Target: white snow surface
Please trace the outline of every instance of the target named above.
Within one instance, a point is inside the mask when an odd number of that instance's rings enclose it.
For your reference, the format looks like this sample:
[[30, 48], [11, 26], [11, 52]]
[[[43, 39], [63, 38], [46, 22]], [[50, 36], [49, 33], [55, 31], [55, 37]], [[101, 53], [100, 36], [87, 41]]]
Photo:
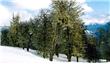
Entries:
[[[88, 64], [90, 64], [86, 62], [86, 61], [80, 58], [80, 62], [76, 62], [75, 58], [73, 56], [72, 58], [72, 62], [67, 62], [66, 56], [62, 54], [61, 53], [58, 59], [55, 55], [53, 61], [52, 62], [48, 60], [48, 58], [45, 59], [38, 55], [37, 55], [35, 50], [30, 50], [28, 53], [27, 51], [22, 49], [23, 48], [12, 47], [4, 46], [0, 46], [0, 64]], [[107, 62], [103, 63], [96, 63], [95, 64], [109, 64], [110, 62], [107, 63]], [[92, 64], [94, 64], [94, 63], [89, 63]]]

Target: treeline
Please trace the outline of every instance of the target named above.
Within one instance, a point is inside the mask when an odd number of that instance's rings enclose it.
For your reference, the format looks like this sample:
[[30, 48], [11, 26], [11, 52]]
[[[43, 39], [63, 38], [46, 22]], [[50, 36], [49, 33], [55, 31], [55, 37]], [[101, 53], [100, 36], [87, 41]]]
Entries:
[[108, 22], [105, 26], [98, 29], [97, 34], [98, 37], [97, 46], [100, 51], [101, 58], [106, 59], [108, 61], [110, 61], [110, 22]]
[[[11, 19], [11, 24], [9, 28], [10, 29], [4, 29], [0, 32], [2, 32], [1, 39], [1, 43], [2, 45], [13, 46], [18, 47], [27, 48], [27, 51], [29, 51], [29, 48], [37, 50], [42, 57], [45, 58], [49, 57], [50, 62], [51, 61], [53, 60], [53, 56], [55, 55], [58, 57], [59, 57], [59, 53], [65, 54], [66, 55], [69, 62], [71, 61], [71, 57], [73, 56], [76, 57], [78, 63], [80, 57], [88, 60], [88, 62], [98, 62], [100, 58], [101, 60], [102, 58], [100, 52], [100, 47], [101, 46], [97, 47], [97, 40], [95, 36], [87, 34], [86, 29], [86, 28], [83, 23], [81, 18], [80, 18], [83, 14], [82, 9], [75, 1], [61, 0], [54, 1], [52, 0], [52, 3], [50, 8], [48, 9], [42, 9], [38, 15], [32, 19], [28, 20], [30, 21], [21, 22], [19, 15], [13, 16], [12, 21]], [[105, 55], [103, 58], [108, 60], [109, 56], [105, 57]], [[102, 42], [104, 43], [104, 41], [99, 41]], [[107, 48], [106, 50], [108, 50]], [[108, 41], [109, 43], [109, 40]]]

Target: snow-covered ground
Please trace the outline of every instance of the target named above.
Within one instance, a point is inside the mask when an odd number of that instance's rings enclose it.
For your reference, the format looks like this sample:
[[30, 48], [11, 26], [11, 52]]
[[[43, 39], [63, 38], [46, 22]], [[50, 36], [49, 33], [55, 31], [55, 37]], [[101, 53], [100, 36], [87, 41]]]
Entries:
[[[72, 57], [72, 62], [67, 62], [66, 56], [62, 54], [61, 53], [59, 58], [58, 59], [55, 55], [54, 58], [54, 60], [52, 62], [47, 59], [45, 59], [36, 54], [34, 50], [30, 50], [30, 52], [27, 52], [27, 51], [20, 48], [14, 47], [0, 46], [0, 64], [90, 64], [86, 62], [87, 61], [80, 58], [80, 62], [77, 63], [74, 57]], [[101, 63], [102, 64], [110, 64], [108, 63]], [[99, 63], [97, 63], [97, 64], [101, 64]]]

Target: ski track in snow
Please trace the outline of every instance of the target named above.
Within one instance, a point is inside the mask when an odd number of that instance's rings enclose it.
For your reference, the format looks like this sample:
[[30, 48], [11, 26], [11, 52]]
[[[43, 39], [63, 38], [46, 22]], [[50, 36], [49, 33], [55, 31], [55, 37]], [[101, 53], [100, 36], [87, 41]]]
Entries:
[[[67, 62], [66, 56], [62, 54], [59, 55], [61, 56], [57, 58], [55, 55], [54, 58], [52, 62], [47, 59], [45, 59], [39, 56], [34, 54], [36, 52], [34, 50], [30, 50], [30, 52], [26, 52], [28, 51], [21, 49], [23, 48], [12, 47], [4, 46], [0, 46], [0, 64], [90, 64], [85, 61], [86, 60], [80, 59], [80, 62], [77, 63], [74, 56], [73, 58], [72, 56], [72, 62]], [[109, 64], [109, 62], [107, 63], [95, 63], [96, 64]], [[93, 63], [91, 63], [91, 64], [95, 64]]]

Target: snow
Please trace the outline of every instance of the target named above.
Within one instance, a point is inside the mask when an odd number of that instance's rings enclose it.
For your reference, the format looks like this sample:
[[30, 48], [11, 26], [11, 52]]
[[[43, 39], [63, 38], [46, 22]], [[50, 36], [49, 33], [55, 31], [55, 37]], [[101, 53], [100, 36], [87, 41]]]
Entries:
[[[80, 62], [77, 63], [74, 56], [73, 58], [72, 56], [72, 62], [67, 62], [66, 56], [62, 54], [58, 55], [61, 56], [59, 58], [55, 56], [54, 57], [53, 61], [52, 62], [47, 59], [45, 59], [36, 54], [36, 51], [34, 50], [30, 50], [30, 52], [27, 52], [27, 51], [20, 48], [15, 47], [1, 46], [0, 47], [0, 64], [85, 64], [83, 63], [88, 64], [90, 63], [88, 63], [83, 59], [80, 58]], [[101, 63], [102, 64], [110, 64], [108, 63]], [[100, 63], [96, 63], [96, 64], [100, 64]]]

